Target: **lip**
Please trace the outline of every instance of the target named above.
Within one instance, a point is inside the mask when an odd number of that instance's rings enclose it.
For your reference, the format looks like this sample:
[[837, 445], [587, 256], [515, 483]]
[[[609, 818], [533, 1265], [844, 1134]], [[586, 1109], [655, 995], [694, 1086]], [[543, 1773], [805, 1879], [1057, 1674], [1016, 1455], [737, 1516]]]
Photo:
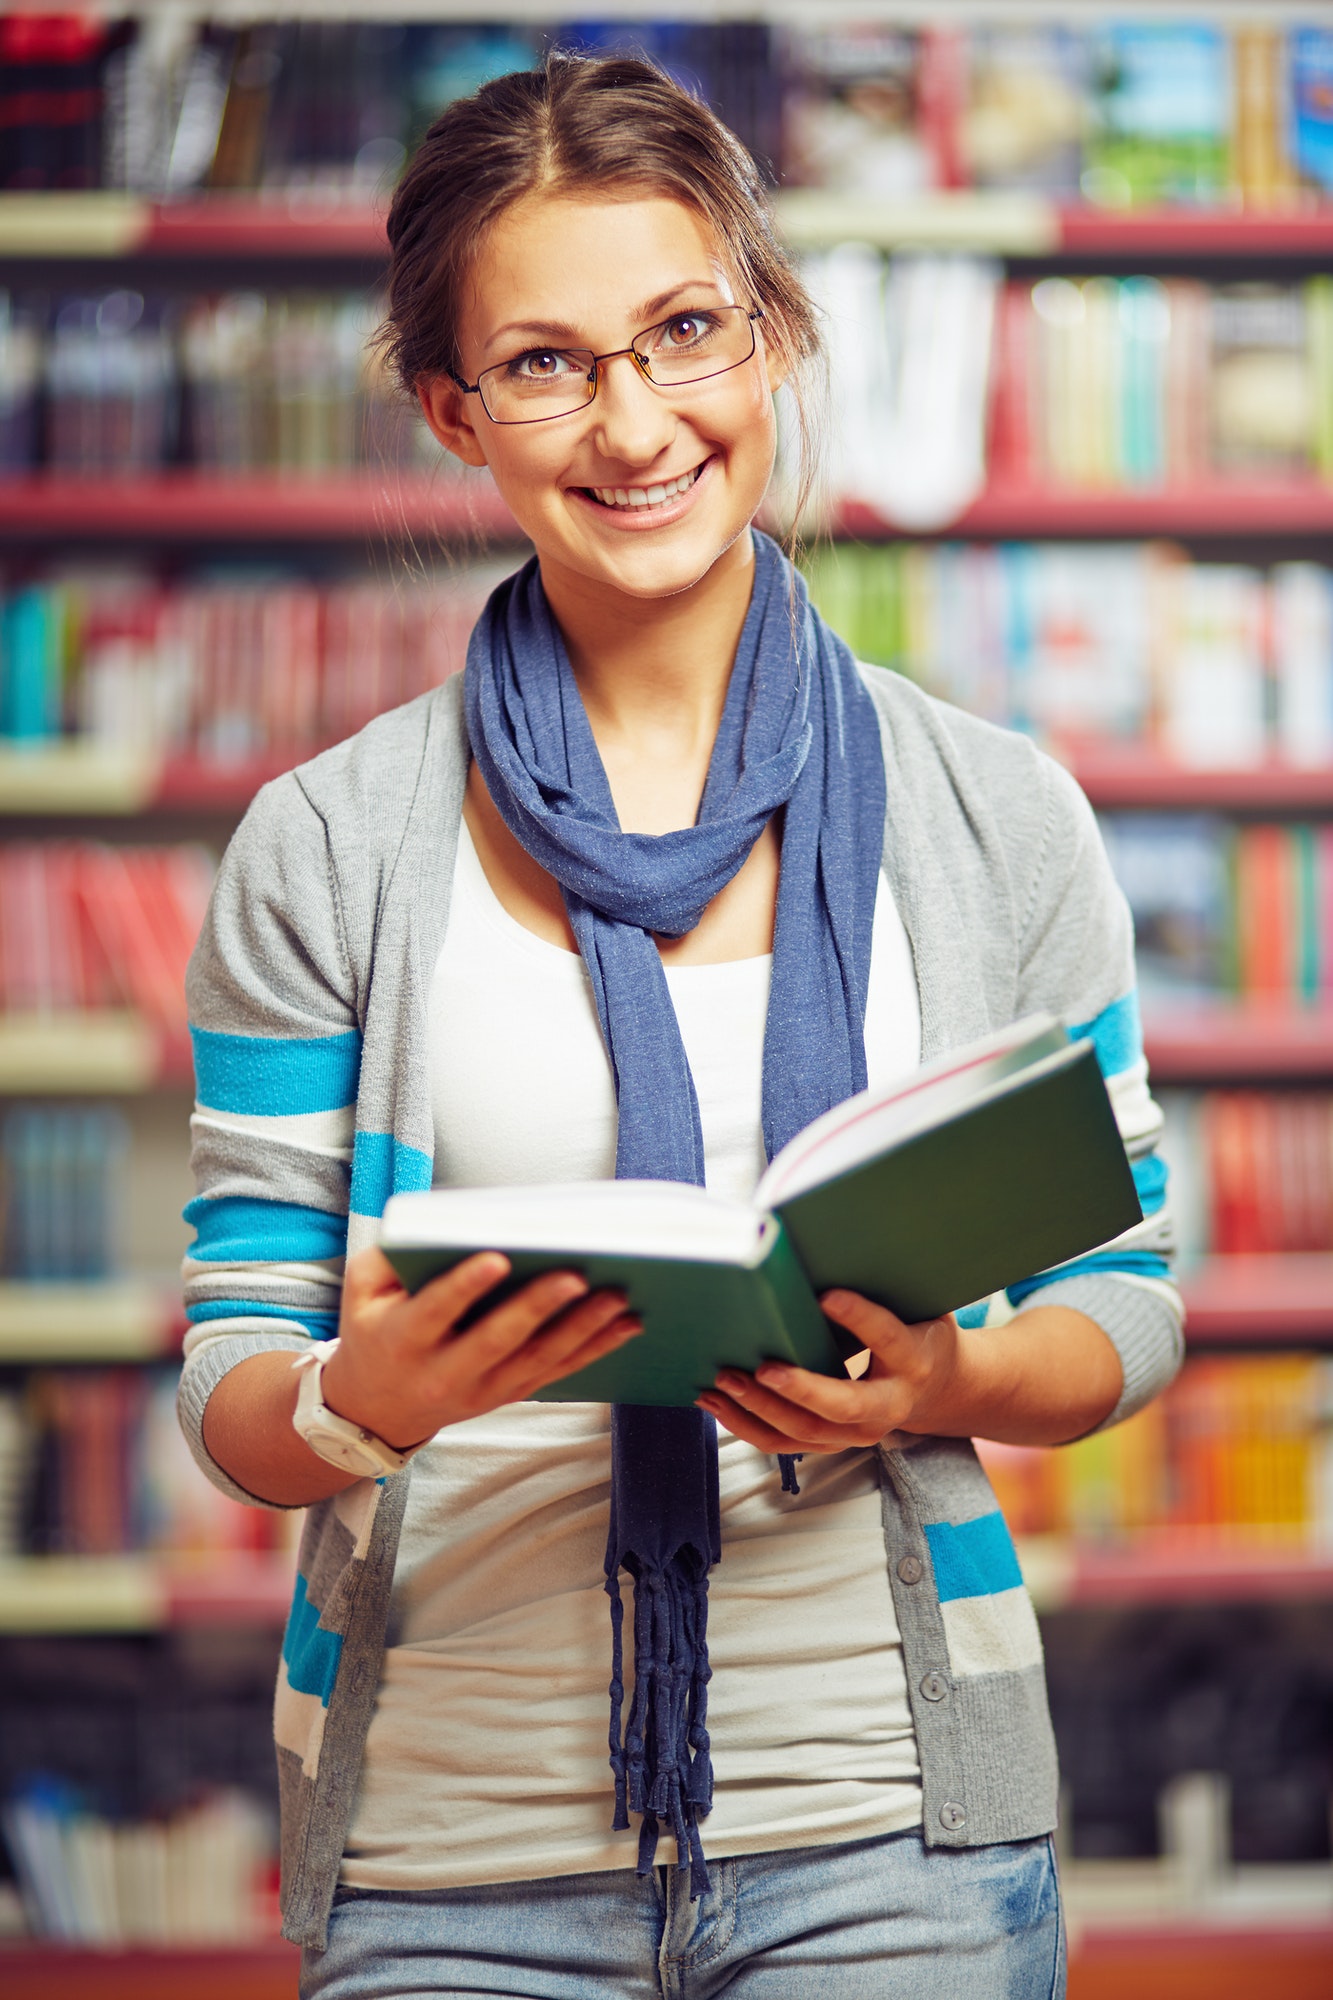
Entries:
[[695, 479], [686, 491], [653, 507], [637, 508], [607, 507], [593, 498], [584, 486], [565, 488], [571, 500], [600, 522], [619, 532], [640, 533], [656, 530], [674, 523], [688, 512], [716, 461], [715, 453], [701, 462]]

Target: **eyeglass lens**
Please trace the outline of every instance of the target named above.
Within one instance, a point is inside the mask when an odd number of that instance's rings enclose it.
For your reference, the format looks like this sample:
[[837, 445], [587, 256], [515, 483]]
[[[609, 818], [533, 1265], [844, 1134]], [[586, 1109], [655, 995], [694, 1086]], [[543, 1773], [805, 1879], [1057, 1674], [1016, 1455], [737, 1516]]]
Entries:
[[[630, 345], [644, 373], [656, 386], [669, 387], [706, 379], [743, 364], [755, 350], [754, 325], [745, 306], [731, 306], [681, 313], [637, 335]], [[529, 350], [480, 374], [477, 382], [487, 414], [497, 423], [537, 422], [585, 408], [597, 393], [598, 359], [590, 349]]]

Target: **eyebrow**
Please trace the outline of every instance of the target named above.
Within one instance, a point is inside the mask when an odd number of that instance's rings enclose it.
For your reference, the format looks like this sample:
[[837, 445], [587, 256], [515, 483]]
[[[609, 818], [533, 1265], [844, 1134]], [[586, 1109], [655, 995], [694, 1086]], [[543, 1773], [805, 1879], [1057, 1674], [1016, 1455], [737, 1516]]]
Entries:
[[[484, 344], [487, 352], [506, 337], [525, 337], [580, 346], [586, 344], [578, 337], [581, 330], [566, 322], [549, 320], [539, 321], [508, 322], [496, 330]], [[638, 325], [648, 326], [683, 294], [696, 294], [701, 291], [720, 293], [722, 288], [714, 278], [683, 281], [643, 303], [631, 317]]]

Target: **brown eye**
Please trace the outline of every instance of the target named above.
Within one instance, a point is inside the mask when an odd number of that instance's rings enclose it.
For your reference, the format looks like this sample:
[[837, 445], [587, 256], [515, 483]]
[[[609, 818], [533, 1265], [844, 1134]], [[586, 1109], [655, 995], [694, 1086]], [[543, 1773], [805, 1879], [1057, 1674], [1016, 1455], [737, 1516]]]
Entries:
[[707, 326], [701, 316], [686, 315], [669, 322], [665, 330], [667, 340], [669, 344], [679, 346], [693, 345], [707, 332]]

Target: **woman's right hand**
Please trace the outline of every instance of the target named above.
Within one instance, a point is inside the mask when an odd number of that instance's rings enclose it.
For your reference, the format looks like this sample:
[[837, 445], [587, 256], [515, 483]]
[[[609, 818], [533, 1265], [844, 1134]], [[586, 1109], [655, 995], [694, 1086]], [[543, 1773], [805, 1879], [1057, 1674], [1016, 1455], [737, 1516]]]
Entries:
[[381, 1251], [370, 1247], [349, 1258], [345, 1269], [338, 1346], [323, 1370], [322, 1393], [328, 1409], [372, 1432], [396, 1450], [408, 1450], [447, 1426], [524, 1399], [619, 1347], [641, 1332], [641, 1322], [627, 1311], [623, 1292], [591, 1290], [577, 1273], [556, 1271], [534, 1279], [459, 1332], [458, 1323], [511, 1271], [509, 1261], [497, 1251], [476, 1254], [410, 1295]]

